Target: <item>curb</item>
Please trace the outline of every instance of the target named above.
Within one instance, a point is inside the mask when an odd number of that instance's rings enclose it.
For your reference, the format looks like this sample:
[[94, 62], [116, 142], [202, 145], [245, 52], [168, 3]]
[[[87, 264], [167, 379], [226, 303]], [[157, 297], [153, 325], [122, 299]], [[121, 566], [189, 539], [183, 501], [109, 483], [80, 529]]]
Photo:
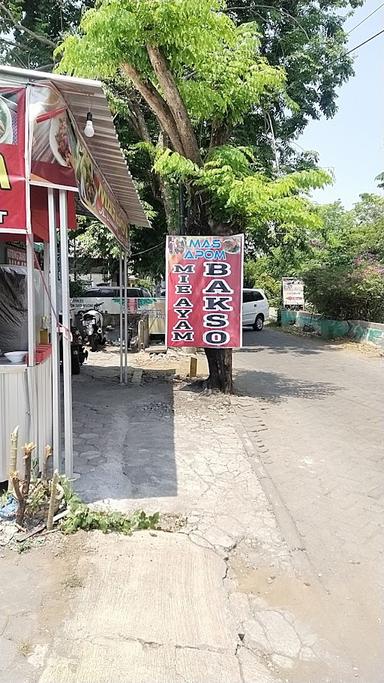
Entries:
[[234, 406], [238, 421], [234, 426], [242, 442], [247, 455], [257, 476], [264, 493], [272, 508], [283, 537], [286, 542], [295, 569], [301, 573], [311, 575], [313, 581], [315, 581], [325, 590], [318, 577], [318, 573], [311, 563], [307, 554], [304, 539], [300, 534], [292, 517], [286, 505], [261, 459], [262, 455], [268, 453], [268, 450], [259, 436], [257, 440], [259, 442], [255, 445], [248, 433], [243, 421], [238, 407]]

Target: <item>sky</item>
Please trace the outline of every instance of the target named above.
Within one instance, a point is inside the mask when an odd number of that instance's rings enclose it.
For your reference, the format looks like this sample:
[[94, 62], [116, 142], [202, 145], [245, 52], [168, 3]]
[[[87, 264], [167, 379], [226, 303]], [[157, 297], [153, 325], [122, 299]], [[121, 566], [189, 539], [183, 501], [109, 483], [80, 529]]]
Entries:
[[[321, 203], [333, 202], [340, 199], [345, 208], [350, 209], [363, 192], [379, 192], [374, 177], [384, 170], [384, 33], [355, 52], [355, 75], [340, 88], [337, 104], [338, 110], [333, 119], [321, 119], [310, 123], [297, 141], [300, 146], [307, 150], [316, 150], [320, 156], [319, 165], [332, 171], [335, 177], [334, 185], [315, 192], [311, 195], [315, 201]], [[384, 6], [359, 27], [352, 31], [349, 37], [349, 50], [384, 28]], [[346, 31], [351, 29], [380, 5], [382, 0], [367, 0], [346, 23]]]

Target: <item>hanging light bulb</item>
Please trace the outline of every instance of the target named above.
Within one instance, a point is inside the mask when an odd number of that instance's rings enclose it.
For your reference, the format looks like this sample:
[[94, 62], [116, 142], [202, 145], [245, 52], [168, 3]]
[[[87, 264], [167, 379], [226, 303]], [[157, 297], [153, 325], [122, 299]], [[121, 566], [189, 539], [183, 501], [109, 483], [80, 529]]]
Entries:
[[92, 113], [88, 111], [86, 119], [86, 124], [84, 129], [84, 133], [88, 138], [92, 138], [95, 134], [95, 130], [94, 130]]

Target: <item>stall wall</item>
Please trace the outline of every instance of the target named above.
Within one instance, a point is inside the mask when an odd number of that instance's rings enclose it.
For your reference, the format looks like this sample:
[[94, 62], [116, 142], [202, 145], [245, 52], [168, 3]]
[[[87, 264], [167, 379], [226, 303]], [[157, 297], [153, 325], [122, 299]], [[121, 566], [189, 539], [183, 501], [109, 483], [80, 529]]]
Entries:
[[21, 447], [27, 442], [33, 441], [37, 446], [36, 455], [39, 459], [41, 469], [44, 446], [52, 443], [52, 400], [51, 377], [51, 357], [42, 363], [28, 369], [24, 366], [0, 366], [0, 481], [6, 481], [8, 477], [10, 446], [10, 433], [19, 425], [19, 447], [18, 469], [23, 475], [23, 467]]

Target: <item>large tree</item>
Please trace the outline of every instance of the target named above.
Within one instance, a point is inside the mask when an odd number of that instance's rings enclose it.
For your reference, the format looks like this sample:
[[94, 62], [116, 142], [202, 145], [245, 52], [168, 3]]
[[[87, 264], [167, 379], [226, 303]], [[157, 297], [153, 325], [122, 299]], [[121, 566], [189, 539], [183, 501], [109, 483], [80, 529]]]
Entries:
[[[345, 54], [347, 37], [344, 30], [344, 22], [353, 9], [362, 4], [362, 0], [283, 0], [230, 0], [224, 11], [238, 24], [256, 20], [260, 42], [260, 53], [265, 56], [271, 65], [283, 67], [286, 79], [285, 96], [268, 102], [268, 106], [251, 107], [240, 123], [217, 131], [223, 141], [255, 147], [258, 165], [271, 175], [278, 170], [286, 172], [316, 167], [316, 154], [299, 152], [294, 139], [310, 119], [321, 115], [332, 116], [336, 110], [337, 89], [352, 73], [352, 58]], [[53, 51], [65, 32], [72, 30], [86, 8], [94, 5], [94, 0], [42, 0], [38, 3], [31, 0], [0, 0], [0, 52], [3, 62], [46, 69], [54, 62]], [[150, 111], [142, 98], [127, 90], [126, 85], [116, 78], [110, 86], [111, 103], [117, 115], [116, 122], [123, 146], [130, 149], [129, 163], [140, 183], [140, 193], [156, 210], [155, 229], [162, 234], [166, 228], [172, 231], [180, 229], [183, 219], [179, 188], [173, 183], [161, 182], [151, 171], [153, 157], [138, 148], [134, 154], [132, 145], [140, 141], [156, 143], [158, 139], [158, 128]], [[148, 248], [153, 247], [160, 241], [155, 231], [141, 231], [140, 238]], [[150, 272], [157, 269], [158, 257], [154, 249], [145, 260]], [[201, 146], [206, 146], [208, 142], [203, 136], [211, 134], [201, 126], [199, 132]], [[286, 107], [287, 95], [292, 106]]]
[[[282, 69], [270, 65], [260, 52], [260, 42], [255, 23], [236, 25], [226, 11], [226, 3], [222, 0], [104, 0], [83, 16], [78, 33], [67, 37], [58, 52], [62, 56], [59, 68], [63, 72], [112, 80], [123, 77], [127, 96], [132, 100], [132, 90], [140, 96], [156, 122], [159, 134], [155, 146], [149, 136], [146, 146], [158, 176], [170, 185], [182, 182], [186, 188], [188, 201], [187, 231], [191, 234], [228, 234], [248, 229], [262, 240], [278, 233], [286, 240], [309, 226], [317, 226], [317, 217], [307, 199], [302, 197], [302, 192], [329, 181], [324, 172], [304, 171], [271, 179], [264, 174], [251, 150], [223, 144], [251, 110], [267, 110], [276, 99], [284, 97], [285, 75]], [[206, 349], [211, 387], [230, 392], [232, 386], [232, 355], [230, 350]]]

